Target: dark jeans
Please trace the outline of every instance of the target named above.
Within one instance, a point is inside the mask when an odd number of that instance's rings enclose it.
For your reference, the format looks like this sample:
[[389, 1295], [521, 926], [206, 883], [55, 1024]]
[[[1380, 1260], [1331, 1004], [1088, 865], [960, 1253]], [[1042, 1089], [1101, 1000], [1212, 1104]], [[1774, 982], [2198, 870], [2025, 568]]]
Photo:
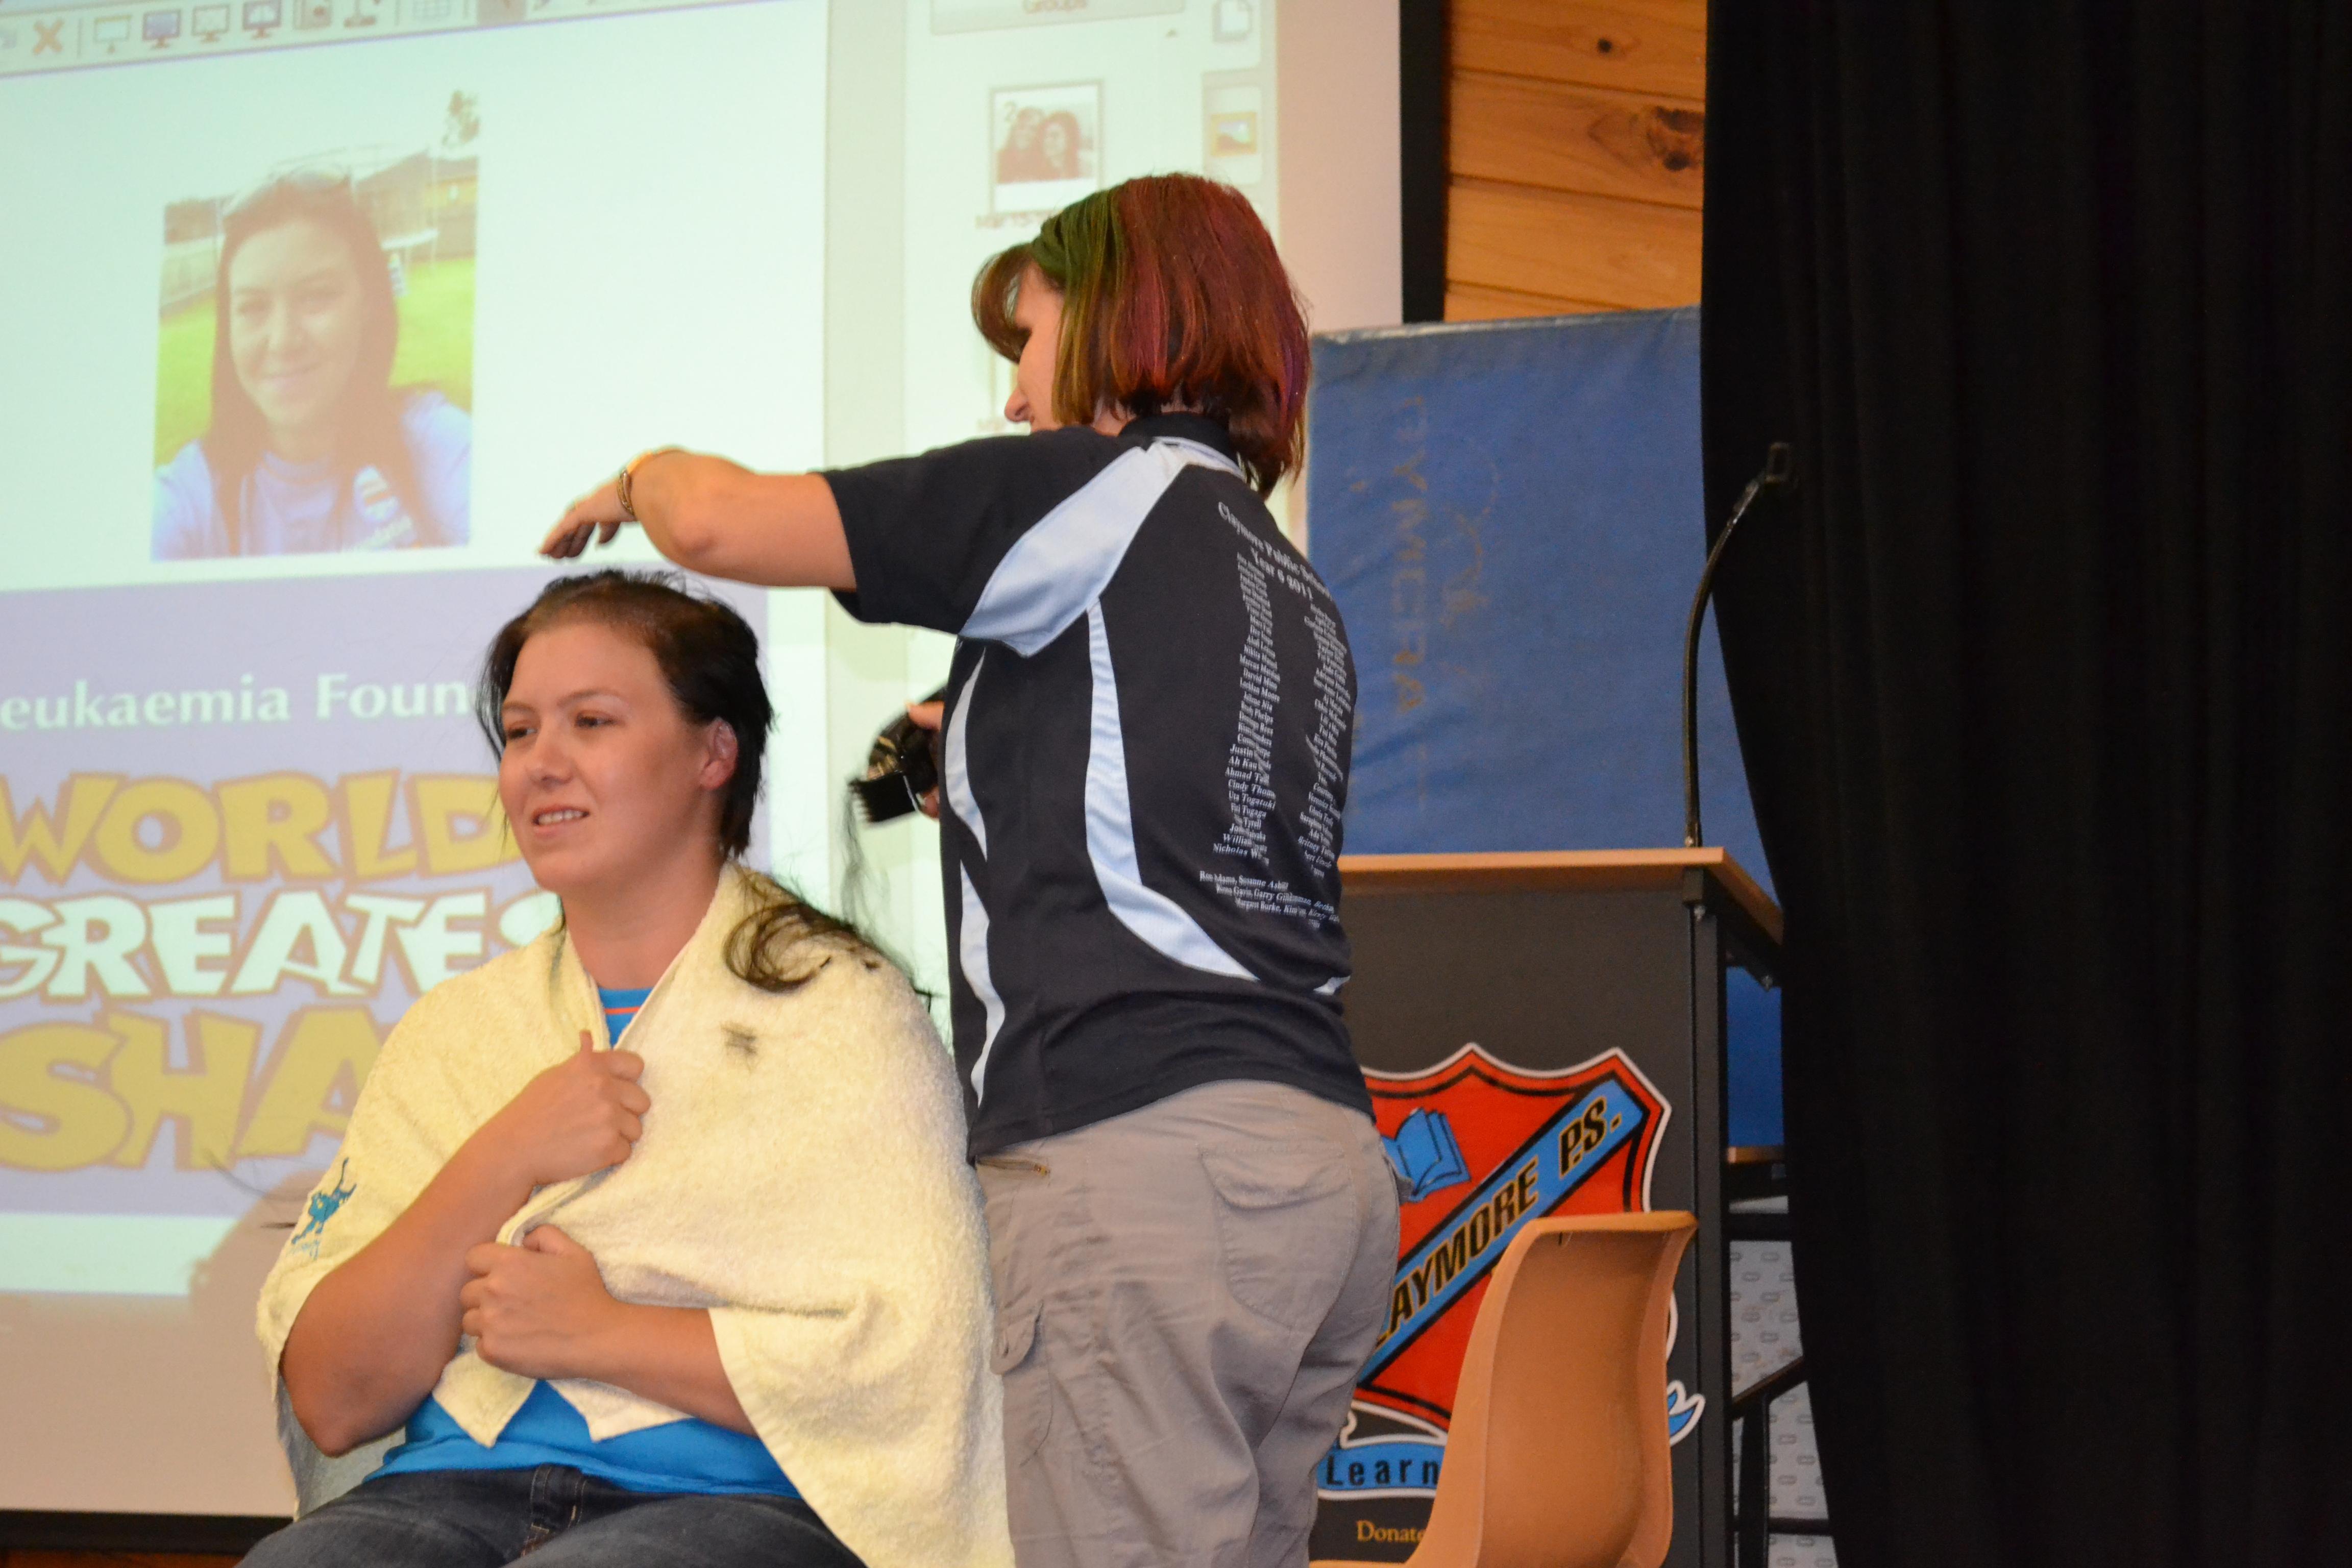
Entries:
[[637, 1568], [654, 1564], [698, 1568], [862, 1568], [857, 1560], [803, 1501], [783, 1497], [635, 1492], [552, 1465], [515, 1470], [451, 1470], [378, 1476], [261, 1542], [244, 1560], [247, 1568], [491, 1568], [530, 1553], [536, 1568]]

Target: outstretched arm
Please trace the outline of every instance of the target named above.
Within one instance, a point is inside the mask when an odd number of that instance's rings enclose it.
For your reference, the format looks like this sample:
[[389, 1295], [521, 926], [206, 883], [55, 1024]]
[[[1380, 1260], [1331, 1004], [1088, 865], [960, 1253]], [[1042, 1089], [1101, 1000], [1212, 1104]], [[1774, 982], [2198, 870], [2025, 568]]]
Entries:
[[[679, 565], [707, 575], [776, 587], [805, 586], [853, 590], [856, 585], [842, 520], [830, 485], [818, 474], [760, 474], [720, 458], [668, 449], [652, 454], [632, 464], [631, 500], [636, 520], [660, 553]], [[609, 543], [628, 521], [614, 481], [608, 481], [573, 503], [543, 542], [541, 552], [557, 561], [580, 556], [593, 542]]]

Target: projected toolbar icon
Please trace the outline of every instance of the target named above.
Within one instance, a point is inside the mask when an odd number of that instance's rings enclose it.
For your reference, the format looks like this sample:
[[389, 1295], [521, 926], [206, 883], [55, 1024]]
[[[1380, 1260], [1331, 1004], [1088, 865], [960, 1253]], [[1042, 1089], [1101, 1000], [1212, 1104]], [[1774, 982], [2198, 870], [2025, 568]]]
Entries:
[[331, 25], [333, 15], [333, 0], [295, 0], [294, 26], [299, 29], [311, 29], [323, 28]]
[[242, 12], [244, 26], [257, 39], [268, 37], [283, 25], [284, 13], [282, 0], [247, 0]]
[[165, 49], [183, 32], [183, 15], [178, 9], [147, 12], [142, 18], [142, 35], [153, 49]]
[[208, 43], [219, 42], [232, 27], [232, 7], [226, 4], [213, 4], [194, 6], [192, 16], [193, 30], [201, 41]]
[[93, 45], [103, 48], [108, 55], [114, 55], [132, 42], [131, 16], [126, 14], [96, 18], [92, 23], [90, 35]]

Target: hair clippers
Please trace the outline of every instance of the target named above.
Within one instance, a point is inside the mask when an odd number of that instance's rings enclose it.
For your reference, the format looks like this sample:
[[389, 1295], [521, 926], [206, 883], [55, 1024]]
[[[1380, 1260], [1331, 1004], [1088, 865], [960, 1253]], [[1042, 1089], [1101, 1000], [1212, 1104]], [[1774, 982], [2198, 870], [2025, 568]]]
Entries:
[[[938, 752], [939, 733], [917, 724], [911, 717], [902, 713], [880, 730], [869, 752], [866, 775], [849, 782], [848, 788], [863, 820], [871, 826], [920, 811], [924, 797], [939, 787], [941, 776]], [[923, 700], [939, 701], [945, 698], [944, 686]]]

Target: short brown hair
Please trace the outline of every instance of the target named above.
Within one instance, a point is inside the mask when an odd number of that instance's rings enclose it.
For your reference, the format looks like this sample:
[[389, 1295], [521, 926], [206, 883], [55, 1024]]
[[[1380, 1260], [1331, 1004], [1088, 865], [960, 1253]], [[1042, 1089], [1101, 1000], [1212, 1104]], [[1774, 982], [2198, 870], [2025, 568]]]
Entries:
[[1233, 188], [1190, 174], [1144, 176], [1088, 196], [1047, 219], [1035, 238], [992, 257], [974, 281], [974, 321], [992, 348], [1017, 361], [1028, 336], [1013, 320], [1020, 280], [1032, 266], [1064, 297], [1052, 412], [1062, 424], [1089, 424], [1106, 407], [1143, 417], [1171, 409], [1194, 409], [1226, 424], [1248, 479], [1262, 496], [1301, 463], [1310, 357], [1304, 315], [1271, 238], [1247, 200]]

